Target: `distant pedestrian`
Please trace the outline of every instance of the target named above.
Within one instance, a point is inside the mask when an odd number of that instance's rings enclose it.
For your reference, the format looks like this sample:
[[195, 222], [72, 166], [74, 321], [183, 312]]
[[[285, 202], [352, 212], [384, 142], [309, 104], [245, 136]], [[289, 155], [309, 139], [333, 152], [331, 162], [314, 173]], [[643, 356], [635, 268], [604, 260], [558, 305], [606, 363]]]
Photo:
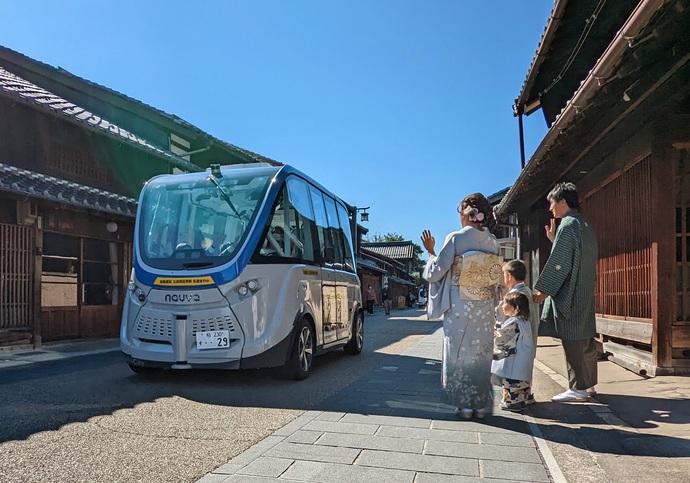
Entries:
[[[550, 255], [535, 285], [534, 302], [545, 304], [541, 315], [540, 334], [552, 336], [561, 339], [565, 355], [569, 384], [569, 389], [553, 397], [553, 402], [586, 401], [595, 391], [594, 387], [598, 379], [597, 353], [595, 341], [596, 329], [594, 302], [598, 249], [596, 236], [592, 227], [578, 211], [579, 197], [575, 185], [571, 183], [559, 183], [548, 193], [547, 198], [553, 218], [545, 228], [547, 237], [553, 243]], [[555, 219], [562, 219], [557, 230]]]
[[407, 307], [412, 308], [414, 304], [415, 298], [415, 296], [410, 289], [408, 292], [406, 304]]
[[366, 299], [367, 311], [369, 314], [373, 314], [374, 305], [376, 300], [376, 292], [371, 285], [368, 285], [366, 296]]
[[384, 285], [382, 290], [381, 297], [385, 313], [385, 315], [389, 316], [390, 314], [392, 302], [390, 294], [388, 285]]
[[502, 388], [502, 400], [498, 407], [505, 410], [518, 412], [525, 408], [530, 391], [535, 350], [530, 323], [527, 320], [530, 314], [529, 299], [522, 293], [515, 291], [510, 291], [504, 298], [502, 304], [502, 310], [507, 319], [496, 326], [494, 334], [494, 348], [491, 367], [492, 379], [493, 384]]

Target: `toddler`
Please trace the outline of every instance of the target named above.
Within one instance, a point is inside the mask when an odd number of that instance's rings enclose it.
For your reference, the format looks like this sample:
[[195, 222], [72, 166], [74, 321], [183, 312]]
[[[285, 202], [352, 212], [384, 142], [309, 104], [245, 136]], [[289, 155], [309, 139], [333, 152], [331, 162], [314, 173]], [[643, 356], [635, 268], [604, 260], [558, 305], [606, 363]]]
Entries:
[[507, 318], [496, 326], [494, 334], [494, 351], [491, 369], [491, 383], [503, 388], [502, 400], [498, 407], [504, 410], [519, 412], [525, 408], [531, 389], [532, 368], [535, 355], [535, 346], [533, 340], [531, 327], [528, 321], [530, 313], [529, 300], [525, 295], [519, 292], [510, 292], [503, 298], [502, 310]]

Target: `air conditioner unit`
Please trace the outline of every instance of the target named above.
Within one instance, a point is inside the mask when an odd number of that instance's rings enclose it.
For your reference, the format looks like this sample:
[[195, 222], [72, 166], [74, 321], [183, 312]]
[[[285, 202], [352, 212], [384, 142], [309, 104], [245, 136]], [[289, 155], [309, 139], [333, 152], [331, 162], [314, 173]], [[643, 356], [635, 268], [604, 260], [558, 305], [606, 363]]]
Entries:
[[33, 225], [38, 215], [37, 212], [37, 208], [35, 204], [27, 201], [17, 201], [16, 207], [17, 215], [17, 223], [21, 225]]

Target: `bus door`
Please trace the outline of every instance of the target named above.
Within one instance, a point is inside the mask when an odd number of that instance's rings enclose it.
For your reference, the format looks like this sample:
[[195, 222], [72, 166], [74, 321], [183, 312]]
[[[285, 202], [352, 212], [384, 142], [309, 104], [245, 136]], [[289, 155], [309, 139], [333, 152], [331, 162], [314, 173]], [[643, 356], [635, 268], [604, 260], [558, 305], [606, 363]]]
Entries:
[[324, 198], [329, 199], [329, 197], [323, 195], [321, 191], [310, 185], [309, 187], [316, 225], [316, 229], [318, 240], [320, 265], [322, 285], [321, 289], [322, 293], [322, 334], [324, 346], [338, 341], [338, 317], [337, 277], [335, 266], [338, 258], [338, 254], [329, 225], [329, 221]]
[[[277, 230], [279, 234], [276, 238], [285, 258], [293, 263], [301, 265], [298, 291], [299, 297], [310, 310], [315, 320], [315, 331], [322, 332], [322, 315], [324, 308], [330, 301], [324, 299], [323, 286], [334, 285], [335, 275], [324, 269], [318, 265], [321, 258], [320, 250], [321, 246], [316, 238], [317, 226], [312, 200], [313, 196], [310, 191], [310, 185], [304, 180], [295, 176], [289, 176], [286, 182], [287, 194], [283, 218], [282, 230]], [[317, 212], [317, 216], [325, 218], [325, 213]], [[279, 214], [277, 209], [275, 217]], [[326, 290], [326, 296], [330, 291]]]
[[[333, 247], [334, 259], [332, 265], [335, 275], [335, 325], [336, 331], [335, 340], [348, 340], [350, 336], [350, 324], [348, 304], [348, 277], [346, 263], [346, 257], [345, 246], [347, 242], [343, 238], [343, 231], [340, 224], [338, 216], [337, 204], [333, 198], [324, 195], [328, 224], [328, 228], [326, 232], [326, 247]], [[344, 225], [349, 228], [349, 222]]]
[[340, 239], [343, 250], [343, 263], [340, 271], [338, 275], [338, 285], [343, 287], [342, 292], [342, 319], [346, 325], [338, 335], [338, 339], [349, 338], [353, 329], [352, 325], [354, 317], [355, 303], [361, 291], [360, 281], [356, 273], [352, 235], [350, 228], [351, 224], [347, 209], [341, 203], [336, 203], [336, 207], [340, 225]]

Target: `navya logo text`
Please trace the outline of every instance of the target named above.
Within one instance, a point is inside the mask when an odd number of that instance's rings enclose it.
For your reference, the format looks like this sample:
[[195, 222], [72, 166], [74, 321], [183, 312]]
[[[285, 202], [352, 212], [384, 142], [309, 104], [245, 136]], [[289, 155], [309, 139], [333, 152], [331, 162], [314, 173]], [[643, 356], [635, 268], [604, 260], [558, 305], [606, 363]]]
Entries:
[[200, 302], [201, 298], [199, 294], [195, 293], [182, 293], [178, 294], [165, 294], [165, 302], [183, 303], [192, 302]]

